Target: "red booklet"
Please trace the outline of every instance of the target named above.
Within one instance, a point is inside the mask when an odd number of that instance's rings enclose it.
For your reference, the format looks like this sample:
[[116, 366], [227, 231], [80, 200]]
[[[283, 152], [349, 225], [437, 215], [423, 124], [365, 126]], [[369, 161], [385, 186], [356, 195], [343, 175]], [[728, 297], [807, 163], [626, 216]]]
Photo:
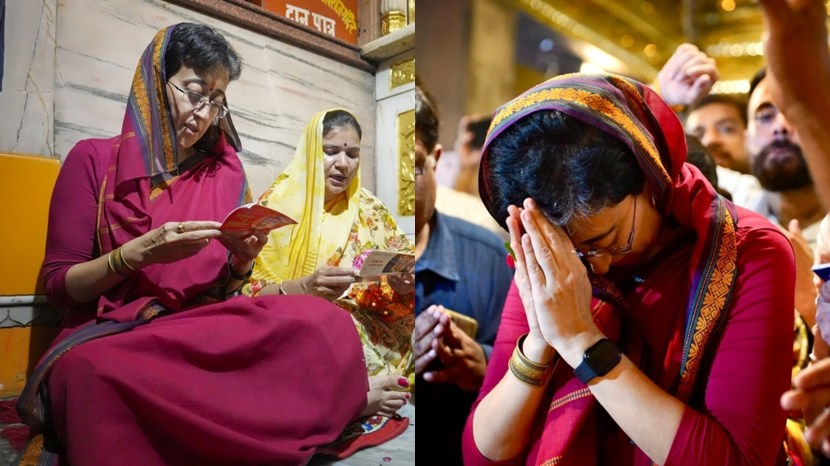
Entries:
[[286, 225], [298, 223], [286, 215], [280, 212], [262, 205], [254, 203], [250, 203], [239, 207], [230, 212], [223, 222], [219, 230], [227, 232], [250, 232], [254, 230], [260, 230], [268, 232]]

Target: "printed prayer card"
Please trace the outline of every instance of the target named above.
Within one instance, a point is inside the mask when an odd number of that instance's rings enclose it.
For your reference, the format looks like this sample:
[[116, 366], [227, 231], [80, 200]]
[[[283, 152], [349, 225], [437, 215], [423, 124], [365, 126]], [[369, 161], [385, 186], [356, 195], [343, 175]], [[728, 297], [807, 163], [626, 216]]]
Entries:
[[413, 274], [414, 270], [415, 258], [414, 254], [400, 253], [376, 250], [366, 250], [359, 255], [353, 262], [353, 267], [358, 270], [358, 277], [374, 277], [391, 274]]
[[254, 203], [250, 203], [239, 207], [233, 210], [224, 220], [220, 230], [224, 232], [250, 232], [254, 230], [259, 230], [267, 232], [283, 226], [298, 223], [286, 215], [280, 212], [262, 205]]

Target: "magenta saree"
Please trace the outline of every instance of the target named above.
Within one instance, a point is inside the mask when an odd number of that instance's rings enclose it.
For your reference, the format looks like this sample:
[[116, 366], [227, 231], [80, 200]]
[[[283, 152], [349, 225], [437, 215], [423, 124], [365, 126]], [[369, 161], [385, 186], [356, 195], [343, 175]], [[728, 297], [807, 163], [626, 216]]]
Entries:
[[[303, 464], [319, 446], [333, 441], [365, 405], [368, 386], [358, 335], [348, 314], [324, 300], [305, 296], [224, 299], [228, 251], [216, 240], [194, 256], [172, 264], [154, 264], [136, 272], [94, 304], [70, 304], [66, 329], [40, 362], [19, 401], [18, 410], [23, 419], [44, 436], [45, 459], [53, 463], [145, 465], [164, 464]], [[160, 31], [143, 56], [137, 69], [121, 136], [112, 139], [83, 141], [71, 152], [58, 179], [50, 217], [50, 244], [44, 266], [46, 288], [65, 300], [65, 273], [72, 264], [90, 260], [169, 221], [220, 220], [248, 197], [244, 169], [224, 133], [217, 131], [212, 149], [179, 165], [164, 97], [164, 48], [173, 27]], [[80, 253], [86, 244], [94, 244], [94, 252]], [[93, 200], [73, 193], [97, 193]]]

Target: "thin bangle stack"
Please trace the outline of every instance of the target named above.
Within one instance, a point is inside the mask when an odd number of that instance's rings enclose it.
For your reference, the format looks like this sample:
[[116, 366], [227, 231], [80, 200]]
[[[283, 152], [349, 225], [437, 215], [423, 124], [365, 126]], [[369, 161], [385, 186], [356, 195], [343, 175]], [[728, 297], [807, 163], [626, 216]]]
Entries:
[[109, 269], [116, 274], [123, 277], [127, 277], [136, 271], [136, 269], [128, 264], [124, 258], [122, 250], [123, 246], [120, 246], [109, 253], [107, 258]]

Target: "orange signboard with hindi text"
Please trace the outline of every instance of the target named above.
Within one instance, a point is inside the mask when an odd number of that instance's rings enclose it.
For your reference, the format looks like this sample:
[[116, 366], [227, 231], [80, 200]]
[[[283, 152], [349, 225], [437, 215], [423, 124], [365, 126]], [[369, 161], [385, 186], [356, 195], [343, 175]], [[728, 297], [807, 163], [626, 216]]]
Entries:
[[326, 35], [328, 35], [348, 43], [356, 45], [358, 32], [357, 19], [357, 0], [262, 0], [261, 7], [300, 24], [315, 29]]

